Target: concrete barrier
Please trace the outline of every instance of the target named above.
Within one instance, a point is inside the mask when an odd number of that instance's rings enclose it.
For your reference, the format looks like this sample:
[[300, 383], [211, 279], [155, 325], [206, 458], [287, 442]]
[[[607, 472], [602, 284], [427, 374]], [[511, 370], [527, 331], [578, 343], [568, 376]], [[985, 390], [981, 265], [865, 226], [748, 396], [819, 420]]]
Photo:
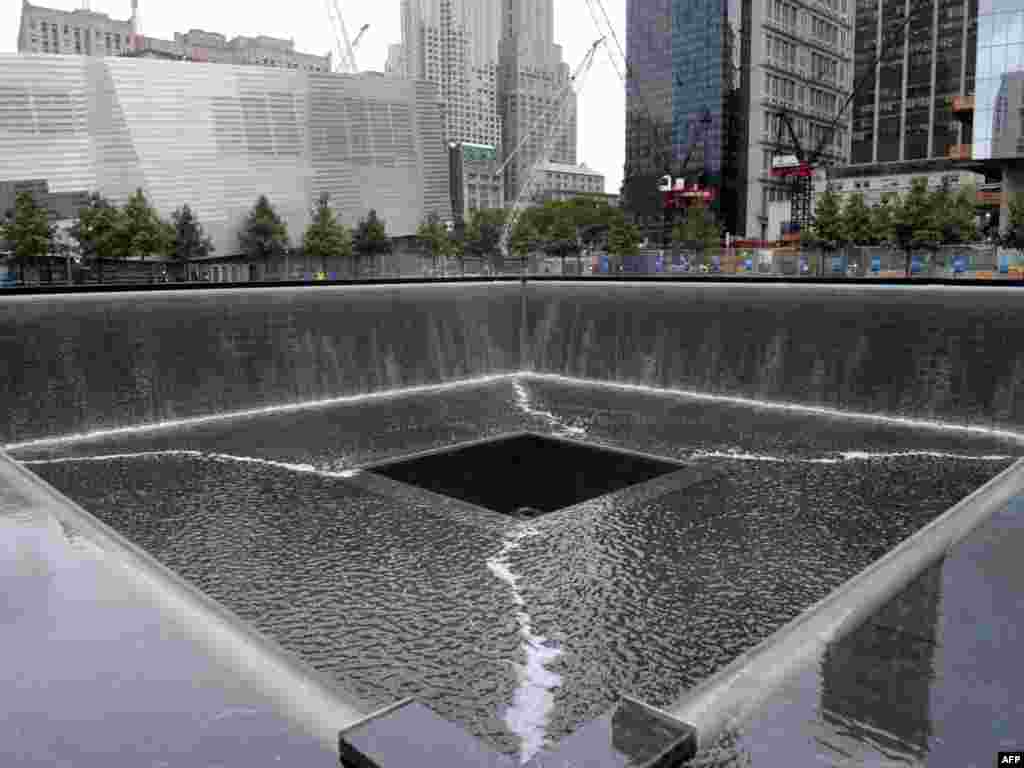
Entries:
[[741, 725], [783, 684], [818, 659], [828, 644], [840, 639], [860, 625], [928, 568], [934, 564], [957, 543], [1016, 496], [1024, 493], [1024, 463], [1022, 459], [967, 497], [758, 645], [663, 709], [679, 720], [696, 728], [700, 749], [713, 744], [723, 732]]
[[9, 489], [25, 500], [27, 506], [41, 508], [88, 539], [118, 565], [124, 576], [172, 619], [186, 629], [196, 643], [198, 651], [216, 659], [264, 694], [276, 705], [279, 714], [299, 726], [331, 752], [336, 751], [338, 731], [364, 718], [375, 709], [344, 691], [293, 655], [252, 629], [233, 614], [168, 569], [151, 556], [79, 506], [0, 450], [0, 489]]

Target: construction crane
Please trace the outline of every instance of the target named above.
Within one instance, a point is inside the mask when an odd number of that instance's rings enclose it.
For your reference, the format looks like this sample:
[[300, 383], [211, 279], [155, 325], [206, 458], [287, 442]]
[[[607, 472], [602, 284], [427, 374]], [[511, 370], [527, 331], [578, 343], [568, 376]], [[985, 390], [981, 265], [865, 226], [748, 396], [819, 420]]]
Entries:
[[784, 107], [778, 111], [778, 124], [777, 143], [784, 146], [783, 127], [788, 133], [793, 155], [776, 154], [772, 162], [771, 175], [776, 178], [792, 179], [790, 224], [800, 232], [813, 223], [812, 203], [814, 174], [819, 165], [825, 169], [827, 182], [828, 166], [825, 149], [830, 145], [840, 122], [858, 94], [873, 80], [876, 68], [897, 40], [902, 37], [910, 22], [923, 10], [931, 13], [932, 7], [927, 3], [910, 4], [914, 7], [899, 26], [892, 27], [883, 40], [871, 64], [866, 69], [832, 120], [821, 133], [820, 139], [811, 151], [807, 151], [800, 140], [790, 115], [790, 110]]
[[561, 129], [563, 129], [567, 118], [568, 95], [573, 91], [573, 85], [578, 83], [580, 87], [592, 65], [598, 48], [605, 42], [606, 38], [602, 37], [594, 42], [554, 102], [553, 108], [542, 115], [494, 175], [499, 177], [519, 153], [552, 111], [556, 113], [547, 123], [547, 130], [540, 152], [530, 165], [526, 178], [520, 185], [520, 191], [506, 221], [499, 244], [499, 249], [504, 258], [508, 256], [509, 241], [537, 172], [550, 155]]
[[352, 48], [353, 52], [357, 49], [366, 31], [369, 29], [370, 25], [367, 23], [362, 26], [357, 34], [356, 38], [352, 41]]
[[363, 25], [354, 41], [350, 37], [339, 5], [338, 0], [326, 0], [328, 16], [335, 38], [335, 52], [337, 59], [335, 71], [341, 73], [357, 74], [359, 70], [355, 57], [355, 50], [363, 35], [369, 27], [368, 23]]

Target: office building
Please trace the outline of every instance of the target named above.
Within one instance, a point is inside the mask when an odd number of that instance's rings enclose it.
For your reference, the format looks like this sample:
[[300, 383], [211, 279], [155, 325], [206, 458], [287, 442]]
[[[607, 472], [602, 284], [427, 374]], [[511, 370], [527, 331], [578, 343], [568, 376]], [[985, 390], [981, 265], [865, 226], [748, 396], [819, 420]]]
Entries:
[[73, 54], [95, 56], [122, 55], [132, 49], [133, 21], [113, 19], [108, 15], [85, 9], [66, 11], [31, 5], [25, 0], [23, 4], [18, 37], [18, 51], [24, 53]]
[[992, 175], [1002, 178], [1003, 197], [1001, 203], [1000, 226], [1004, 231], [1008, 223], [1008, 196], [1024, 193], [1024, 172], [1021, 161], [1024, 157], [1024, 31], [1024, 9], [1018, 0], [977, 0], [976, 88], [972, 126], [972, 145], [965, 148], [973, 161], [983, 163]]
[[[975, 24], [978, 0], [937, 0], [933, 3], [908, 5], [901, 0], [857, 0], [856, 17], [855, 66], [857, 78], [866, 77], [866, 86], [856, 94], [853, 102], [851, 162], [855, 164], [887, 163], [928, 159], [946, 160], [954, 146], [971, 143], [971, 126], [956, 119], [954, 100], [974, 92], [975, 75]], [[905, 20], [908, 7], [913, 16], [901, 34], [893, 33]], [[881, 50], [882, 55], [874, 73], [869, 72]]]
[[602, 174], [582, 163], [576, 165], [553, 162], [548, 162], [541, 165], [538, 171], [537, 191], [534, 195], [535, 199], [556, 200], [567, 200], [577, 196], [587, 194], [604, 195], [605, 178]]
[[629, 0], [627, 7], [627, 123], [624, 204], [647, 221], [660, 219], [662, 201], [656, 185], [665, 173], [714, 189], [714, 209], [726, 231], [742, 238], [764, 239], [769, 236], [769, 205], [789, 196], [789, 186], [771, 176], [773, 158], [794, 153], [788, 131], [780, 130], [779, 112], [788, 112], [801, 145], [808, 151], [823, 141], [823, 162], [842, 164], [848, 159], [850, 135], [844, 118], [834, 131], [828, 129], [853, 87], [853, 0], [828, 0], [812, 4], [785, 0]]
[[474, 210], [483, 209], [496, 209], [504, 207], [504, 190], [501, 176], [495, 174], [502, 162], [496, 147], [466, 142], [450, 142], [449, 152], [452, 204], [456, 227], [462, 226]]
[[[499, 49], [500, 72], [499, 97], [503, 119], [502, 143], [506, 157], [520, 149], [505, 171], [505, 196], [510, 203], [523, 194], [526, 198], [539, 190], [544, 176], [537, 165], [551, 161], [575, 165], [577, 141], [577, 96], [572, 88], [570, 67], [563, 60], [562, 48], [554, 43], [554, 12], [552, 0], [503, 0], [503, 31]], [[533, 182], [527, 186], [533, 173]]]
[[21, 53], [62, 54], [96, 56], [119, 56], [134, 55], [201, 62], [276, 67], [315, 72], [331, 72], [331, 55], [321, 56], [294, 51], [294, 41], [263, 36], [227, 38], [222, 34], [193, 29], [186, 33], [176, 33], [172, 41], [141, 35], [138, 26], [138, 0], [132, 0], [132, 17], [128, 20], [116, 20], [105, 14], [83, 9], [67, 11], [46, 8], [23, 2], [17, 49]]
[[413, 235], [427, 212], [450, 217], [446, 148], [443, 141], [441, 109], [435, 84], [370, 74], [352, 76], [296, 70], [124, 58], [0, 54], [0, 181], [45, 180], [51, 193], [88, 193], [98, 191], [120, 205], [139, 187], [165, 218], [182, 205], [190, 204], [221, 255], [238, 252], [237, 233], [257, 198], [265, 193], [285, 221], [293, 244], [299, 243], [319, 194], [326, 191], [340, 220], [350, 227], [375, 208], [393, 236]]
[[973, 140], [970, 155], [973, 160], [1024, 158], [1024, 135], [1022, 131], [1022, 116], [1024, 109], [1024, 8], [1014, 0], [978, 0], [976, 72], [974, 108], [972, 127]]
[[445, 137], [447, 142], [464, 142], [497, 147], [501, 146], [501, 119], [497, 97], [497, 50], [501, 27], [501, 6], [499, 0], [401, 0], [402, 46], [389, 51], [389, 67], [397, 74], [437, 83], [445, 105]]

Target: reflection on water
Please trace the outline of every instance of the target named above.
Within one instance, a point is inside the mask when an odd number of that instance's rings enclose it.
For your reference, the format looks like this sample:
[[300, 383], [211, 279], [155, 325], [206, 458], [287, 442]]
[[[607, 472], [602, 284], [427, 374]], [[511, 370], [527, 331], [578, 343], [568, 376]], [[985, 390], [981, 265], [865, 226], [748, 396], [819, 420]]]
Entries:
[[909, 588], [860, 627], [827, 648], [822, 661], [821, 715], [823, 728], [817, 739], [828, 755], [847, 757], [866, 747], [902, 764], [913, 764], [927, 757], [931, 736], [930, 690], [933, 679], [942, 578], [941, 562], [928, 570]]
[[[657, 706], [670, 701], [748, 649], [1007, 466], [1012, 447], [1001, 441], [843, 421], [825, 423], [800, 415], [529, 381], [518, 389], [507, 383], [380, 403], [355, 403], [313, 412], [278, 414], [154, 435], [136, 434], [18, 452], [39, 474], [240, 616], [375, 705], [411, 695], [507, 753], [529, 754], [546, 739], [557, 741], [628, 694]], [[606, 496], [528, 522], [463, 510], [459, 514], [413, 493], [401, 497], [381, 494], [347, 474], [354, 468], [462, 440], [527, 429], [559, 433], [563, 425], [579, 426], [593, 442], [697, 461], [720, 470], [721, 480], [640, 497]], [[864, 720], [836, 701], [828, 708], [850, 719]], [[900, 726], [877, 725], [901, 735]]]
[[505, 716], [505, 721], [511, 732], [518, 735], [521, 740], [520, 754], [522, 763], [528, 762], [544, 745], [548, 716], [554, 704], [552, 691], [561, 685], [561, 676], [547, 670], [547, 665], [562, 654], [558, 642], [533, 633], [531, 618], [518, 585], [520, 577], [514, 573], [508, 558], [521, 544], [525, 537], [542, 535], [535, 527], [523, 526], [509, 534], [501, 551], [487, 562], [487, 566], [495, 576], [507, 584], [512, 592], [517, 609], [516, 617], [522, 637], [522, 649], [526, 659], [525, 664], [516, 664], [519, 683], [514, 699]]

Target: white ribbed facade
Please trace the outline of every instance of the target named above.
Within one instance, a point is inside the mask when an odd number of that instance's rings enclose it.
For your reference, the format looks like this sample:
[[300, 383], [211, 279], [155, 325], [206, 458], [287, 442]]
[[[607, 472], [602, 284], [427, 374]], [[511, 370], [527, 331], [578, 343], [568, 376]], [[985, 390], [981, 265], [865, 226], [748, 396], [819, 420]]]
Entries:
[[223, 255], [237, 251], [237, 231], [259, 195], [266, 194], [287, 223], [293, 243], [299, 243], [315, 200], [325, 190], [341, 220], [352, 226], [372, 208], [386, 221], [390, 235], [412, 235], [427, 212], [450, 215], [446, 152], [436, 85], [376, 75], [348, 76], [264, 68], [122, 58], [10, 54], [0, 58], [0, 181], [46, 179], [52, 192], [98, 191], [120, 203], [140, 186], [163, 216], [189, 203]]

